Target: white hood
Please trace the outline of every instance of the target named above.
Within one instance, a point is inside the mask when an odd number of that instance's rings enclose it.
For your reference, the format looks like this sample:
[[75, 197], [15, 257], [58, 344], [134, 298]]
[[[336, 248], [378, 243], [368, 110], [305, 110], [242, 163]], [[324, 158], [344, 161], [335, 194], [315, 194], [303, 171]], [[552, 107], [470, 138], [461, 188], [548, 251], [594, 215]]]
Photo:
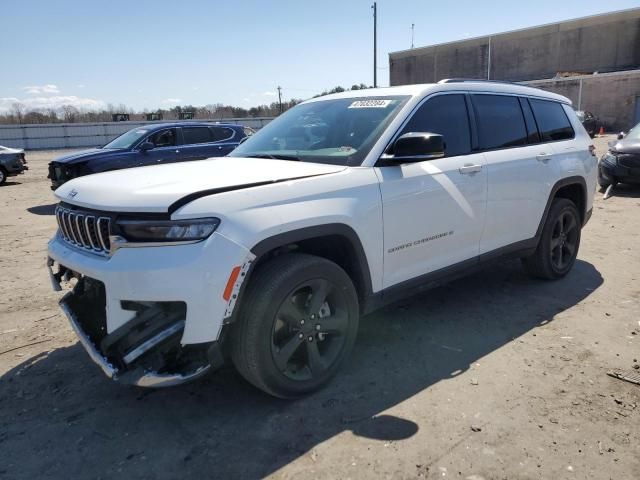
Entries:
[[187, 197], [200, 193], [204, 196], [209, 191], [222, 190], [238, 186], [256, 186], [268, 182], [273, 182], [338, 172], [346, 168], [341, 166], [293, 161], [253, 158], [225, 157], [214, 159], [126, 169], [80, 177], [64, 184], [55, 191], [55, 195], [64, 202], [88, 208], [106, 211], [129, 212], [168, 212], [171, 205]]
[[22, 153], [25, 151], [22, 149], [6, 147], [0, 145], [0, 154], [5, 153]]

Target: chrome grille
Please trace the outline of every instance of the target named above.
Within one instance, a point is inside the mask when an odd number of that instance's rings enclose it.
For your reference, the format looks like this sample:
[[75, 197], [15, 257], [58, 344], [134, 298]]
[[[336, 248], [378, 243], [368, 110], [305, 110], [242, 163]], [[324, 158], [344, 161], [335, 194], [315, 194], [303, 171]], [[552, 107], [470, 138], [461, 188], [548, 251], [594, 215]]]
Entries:
[[63, 239], [68, 243], [94, 253], [104, 255], [108, 255], [110, 248], [110, 243], [109, 236], [111, 219], [108, 217], [103, 217], [95, 215], [90, 212], [77, 211], [58, 206], [55, 211], [58, 225]]

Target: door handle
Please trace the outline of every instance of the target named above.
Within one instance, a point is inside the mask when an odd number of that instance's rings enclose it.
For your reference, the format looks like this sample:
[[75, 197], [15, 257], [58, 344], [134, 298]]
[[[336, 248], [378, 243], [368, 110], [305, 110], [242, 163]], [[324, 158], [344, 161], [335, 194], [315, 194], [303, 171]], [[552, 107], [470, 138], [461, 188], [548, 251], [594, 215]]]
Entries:
[[180, 150], [175, 150], [175, 153], [180, 153]]
[[480, 172], [482, 168], [482, 165], [474, 164], [466, 164], [458, 169], [461, 174], [472, 174]]
[[538, 154], [536, 157], [537, 160], [541, 162], [546, 163], [552, 158], [552, 154], [548, 154], [543, 152], [543, 153]]

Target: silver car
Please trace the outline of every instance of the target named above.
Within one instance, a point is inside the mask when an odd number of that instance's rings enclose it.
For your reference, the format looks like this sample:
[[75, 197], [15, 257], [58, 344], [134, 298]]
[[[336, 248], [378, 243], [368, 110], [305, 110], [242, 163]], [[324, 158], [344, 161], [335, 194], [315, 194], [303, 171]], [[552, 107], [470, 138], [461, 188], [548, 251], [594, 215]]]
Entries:
[[28, 168], [26, 164], [25, 154], [23, 149], [17, 149], [1, 146], [0, 147], [0, 185], [4, 184], [8, 176], [15, 176], [24, 173]]

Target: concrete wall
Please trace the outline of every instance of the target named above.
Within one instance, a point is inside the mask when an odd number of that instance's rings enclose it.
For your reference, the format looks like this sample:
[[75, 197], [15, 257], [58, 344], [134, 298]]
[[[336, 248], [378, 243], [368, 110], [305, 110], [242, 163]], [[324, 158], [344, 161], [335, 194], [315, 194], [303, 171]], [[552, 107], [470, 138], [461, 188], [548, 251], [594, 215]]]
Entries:
[[[397, 85], [435, 82], [444, 78], [460, 77], [471, 78], [488, 78], [499, 80], [519, 81], [553, 77], [558, 72], [571, 72], [584, 73], [616, 71], [640, 68], [640, 8], [590, 17], [484, 37], [431, 46], [389, 54], [390, 76], [390, 85]], [[489, 64], [489, 50], [491, 59]]]
[[[134, 128], [151, 124], [157, 124], [163, 122], [130, 121], [128, 122], [81, 123], [55, 124], [33, 124], [11, 125], [0, 125], [0, 145], [8, 147], [30, 149], [44, 149], [97, 147], [105, 144], [122, 134]], [[223, 119], [220, 123], [240, 124], [258, 130], [272, 120], [269, 116], [260, 118], [245, 118]], [[214, 122], [218, 120], [210, 120]]]
[[608, 131], [628, 131], [635, 123], [640, 122], [640, 118], [635, 118], [640, 107], [636, 104], [640, 102], [640, 70], [634, 71], [582, 76], [560, 79], [541, 80], [526, 82], [522, 82], [531, 86], [563, 95], [571, 99], [575, 108], [592, 112], [598, 118], [598, 129], [601, 125]]

